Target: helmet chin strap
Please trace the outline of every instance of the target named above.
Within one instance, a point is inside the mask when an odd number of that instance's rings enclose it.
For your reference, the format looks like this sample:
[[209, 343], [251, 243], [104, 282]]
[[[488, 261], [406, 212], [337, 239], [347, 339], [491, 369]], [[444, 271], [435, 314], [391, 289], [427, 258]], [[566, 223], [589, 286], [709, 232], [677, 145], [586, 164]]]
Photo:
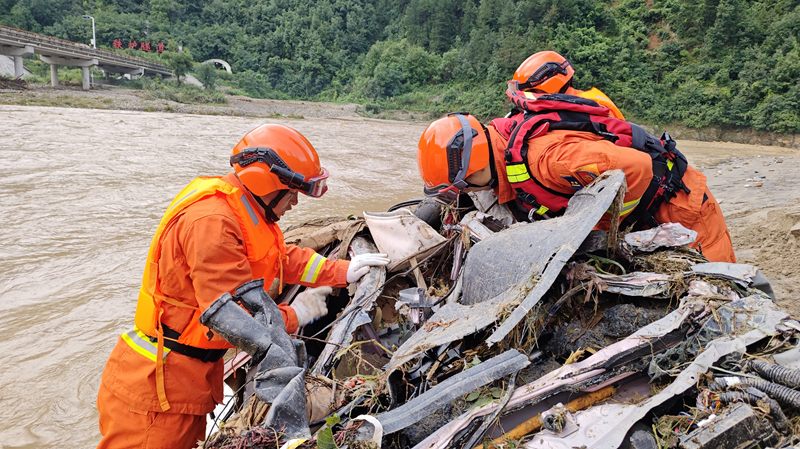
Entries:
[[276, 222], [280, 219], [274, 211], [274, 209], [283, 198], [289, 193], [289, 189], [281, 189], [268, 205], [259, 196], [253, 195], [255, 199], [264, 210], [267, 219], [272, 222]]

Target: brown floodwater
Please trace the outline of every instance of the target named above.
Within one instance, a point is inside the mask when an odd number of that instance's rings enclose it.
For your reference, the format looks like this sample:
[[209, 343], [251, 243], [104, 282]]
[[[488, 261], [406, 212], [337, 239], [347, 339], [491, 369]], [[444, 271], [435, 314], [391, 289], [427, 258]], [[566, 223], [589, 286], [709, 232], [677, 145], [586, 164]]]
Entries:
[[[246, 132], [263, 123], [282, 123], [300, 130], [313, 144], [331, 175], [328, 192], [323, 199], [300, 198], [300, 203], [281, 220], [282, 227], [316, 217], [358, 215], [363, 211], [383, 211], [401, 201], [420, 197], [421, 185], [416, 165], [416, 145], [425, 124], [352, 118], [334, 119], [270, 119], [0, 105], [0, 214], [4, 222], [0, 230], [0, 352], [5, 360], [0, 366], [0, 448], [91, 448], [100, 440], [95, 402], [102, 369], [118, 335], [132, 327], [137, 293], [150, 240], [164, 209], [176, 193], [197, 175], [222, 175], [230, 171], [228, 160], [230, 150]], [[784, 149], [727, 144], [680, 142], [693, 164], [711, 165], [726, 157], [794, 153]]]
[[0, 448], [93, 448], [100, 439], [95, 404], [102, 369], [118, 335], [132, 326], [135, 304], [150, 240], [164, 209], [181, 188], [198, 175], [223, 175], [231, 170], [228, 161], [231, 149], [246, 132], [263, 123], [282, 123], [300, 130], [318, 150], [323, 166], [330, 170], [329, 189], [323, 199], [300, 198], [300, 203], [281, 220], [282, 227], [316, 217], [358, 215], [365, 211], [383, 211], [399, 201], [420, 197], [421, 185], [416, 165], [416, 144], [425, 126], [418, 124], [353, 118], [337, 119], [270, 119], [17, 106], [0, 106], [0, 214], [4, 222], [0, 231], [0, 353], [5, 361], [0, 365]]

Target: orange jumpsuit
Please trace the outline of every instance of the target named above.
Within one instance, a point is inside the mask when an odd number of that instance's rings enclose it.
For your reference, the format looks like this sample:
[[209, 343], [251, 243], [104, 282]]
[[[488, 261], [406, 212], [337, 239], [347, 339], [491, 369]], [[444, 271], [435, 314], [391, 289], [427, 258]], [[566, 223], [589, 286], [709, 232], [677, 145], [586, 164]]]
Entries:
[[[528, 141], [527, 163], [533, 176], [547, 187], [560, 193], [571, 194], [592, 182], [599, 174], [609, 170], [620, 169], [625, 173], [628, 190], [624, 197], [621, 219], [634, 210], [653, 177], [651, 157], [645, 153], [631, 148], [618, 146], [593, 133], [567, 130], [555, 130]], [[697, 242], [692, 246], [700, 248], [709, 261], [736, 262], [729, 233], [719, 206], [706, 185], [706, 176], [689, 166], [682, 180], [691, 191], [689, 195], [682, 191], [668, 203], [663, 203], [654, 217], [658, 223], [677, 222], [688, 228], [698, 232]], [[500, 203], [506, 203], [516, 199], [516, 193], [506, 178], [504, 152], [507, 142], [492, 126], [488, 126], [494, 158], [499, 179], [495, 191]], [[610, 217], [606, 213], [597, 225], [598, 229], [608, 230]]]
[[[104, 369], [97, 404], [100, 415], [100, 431], [104, 438], [97, 448], [192, 448], [204, 437], [206, 416], [223, 398], [223, 361], [206, 362], [170, 351], [164, 361], [165, 389], [171, 408], [162, 413], [156, 389], [155, 364], [137, 352], [120, 337]], [[223, 293], [235, 291], [236, 287], [254, 279], [245, 250], [242, 231], [231, 208], [222, 196], [210, 196], [188, 206], [165, 232], [159, 266], [159, 276], [163, 294], [204, 310]], [[308, 262], [316, 254], [313, 250], [286, 245], [288, 259], [283, 265], [284, 281], [291, 284], [345, 286], [348, 261], [325, 261], [314, 284], [299, 281]], [[176, 307], [165, 302], [162, 322], [168, 327], [179, 331], [185, 328], [194, 313], [193, 309]], [[291, 307], [280, 305], [287, 333], [295, 332], [298, 324], [297, 317]], [[269, 286], [273, 279], [265, 279], [265, 284]]]

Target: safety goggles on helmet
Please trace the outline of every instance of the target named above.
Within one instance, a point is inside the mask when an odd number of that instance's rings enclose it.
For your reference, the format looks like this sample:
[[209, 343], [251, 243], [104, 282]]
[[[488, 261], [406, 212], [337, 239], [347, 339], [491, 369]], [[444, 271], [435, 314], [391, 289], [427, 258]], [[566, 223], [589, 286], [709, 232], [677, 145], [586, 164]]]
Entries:
[[448, 176], [449, 184], [441, 184], [432, 188], [424, 187], [424, 194], [437, 200], [448, 204], [452, 203], [458, 196], [462, 189], [469, 187], [478, 187], [465, 181], [470, 162], [473, 138], [478, 135], [478, 131], [471, 127], [467, 118], [468, 113], [464, 112], [448, 113], [448, 117], [452, 116], [457, 118], [462, 128], [451, 139], [446, 147], [448, 170]]
[[528, 89], [536, 87], [551, 78], [558, 75], [569, 75], [567, 68], [571, 66], [568, 60], [565, 60], [560, 63], [553, 61], [542, 64], [525, 82], [520, 84], [520, 89]]
[[321, 174], [310, 177], [307, 181], [302, 174], [292, 170], [274, 150], [267, 148], [254, 147], [244, 149], [239, 153], [231, 156], [230, 161], [231, 167], [238, 163], [240, 167], [245, 167], [256, 162], [261, 162], [270, 167], [270, 172], [276, 175], [282, 183], [291, 189], [297, 190], [309, 196], [317, 198], [321, 197], [327, 190], [327, 180], [329, 173], [324, 167]]

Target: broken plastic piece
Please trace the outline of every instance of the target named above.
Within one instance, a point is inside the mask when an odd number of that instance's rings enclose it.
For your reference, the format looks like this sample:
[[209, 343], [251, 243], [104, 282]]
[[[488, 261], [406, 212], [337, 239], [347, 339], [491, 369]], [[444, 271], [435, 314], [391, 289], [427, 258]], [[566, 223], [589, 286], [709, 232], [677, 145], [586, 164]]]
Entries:
[[652, 252], [663, 247], [672, 247], [686, 245], [696, 242], [697, 232], [692, 230], [687, 229], [679, 223], [664, 223], [655, 228], [642, 231], [629, 233], [625, 235], [622, 245], [625, 250], [628, 254], [632, 254], [640, 252]]
[[395, 409], [377, 416], [386, 434], [391, 434], [411, 425], [428, 416], [431, 412], [456, 399], [482, 386], [520, 370], [529, 364], [528, 357], [512, 349], [449, 378], [418, 397]]
[[399, 209], [392, 212], [381, 213], [369, 212], [363, 212], [364, 218], [375, 243], [379, 250], [389, 256], [390, 260], [387, 270], [392, 271], [410, 266], [411, 257], [421, 261], [446, 240], [428, 224], [407, 209]]

